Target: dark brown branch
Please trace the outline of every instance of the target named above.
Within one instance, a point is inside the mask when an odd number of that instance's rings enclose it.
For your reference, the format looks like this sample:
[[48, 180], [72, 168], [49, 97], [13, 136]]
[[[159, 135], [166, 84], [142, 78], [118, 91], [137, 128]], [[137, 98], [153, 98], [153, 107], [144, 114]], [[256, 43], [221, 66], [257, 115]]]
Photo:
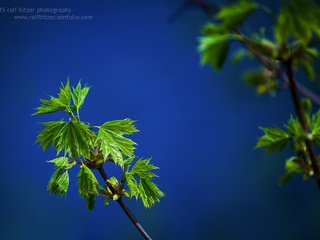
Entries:
[[[285, 64], [286, 69], [289, 82], [290, 90], [295, 109], [298, 116], [299, 121], [303, 130], [307, 135], [309, 132], [309, 127], [304, 115], [300, 102], [298, 94], [297, 87], [294, 77], [294, 74], [292, 66], [292, 61], [288, 60]], [[319, 164], [315, 150], [312, 141], [307, 138], [305, 139], [305, 143], [312, 165], [315, 179], [320, 190], [320, 171]]]
[[[149, 240], [151, 240], [151, 238], [148, 234], [140, 224], [133, 214], [125, 204], [122, 199], [122, 197], [120, 197], [117, 201], [118, 203], [125, 213], [130, 219], [144, 238], [144, 239]], [[116, 191], [111, 184], [107, 182], [108, 178], [108, 177], [103, 167], [103, 165], [101, 165], [98, 169], [99, 172], [102, 177], [110, 189], [114, 194]]]

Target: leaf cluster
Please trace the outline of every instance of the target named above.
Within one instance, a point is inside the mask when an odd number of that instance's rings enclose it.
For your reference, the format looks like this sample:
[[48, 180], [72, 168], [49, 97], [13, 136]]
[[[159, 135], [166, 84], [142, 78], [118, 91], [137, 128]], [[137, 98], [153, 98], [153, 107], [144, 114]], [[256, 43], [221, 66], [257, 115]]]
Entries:
[[198, 49], [201, 55], [201, 60], [202, 64], [208, 64], [212, 66], [215, 70], [220, 70], [223, 66], [229, 51], [232, 40], [239, 40], [242, 38], [235, 30], [240, 27], [250, 14], [257, 8], [257, 4], [250, 1], [243, 0], [236, 3], [234, 3], [224, 7], [213, 17], [218, 23], [207, 23], [203, 29], [203, 36], [199, 40], [200, 43]]
[[[319, 56], [318, 50], [313, 46], [320, 41], [320, 7], [311, 0], [300, 0], [282, 1], [279, 13], [274, 13], [268, 8], [252, 1], [248, 1], [242, 0], [222, 7], [218, 13], [213, 16], [213, 22], [207, 23], [202, 30], [202, 35], [199, 39], [199, 45], [198, 49], [201, 55], [201, 63], [211, 65], [216, 71], [221, 70], [227, 58], [230, 48], [232, 42], [238, 42], [245, 47], [235, 51], [232, 62], [236, 63], [245, 57], [254, 57], [264, 64], [264, 68], [249, 72], [243, 76], [247, 83], [255, 88], [258, 94], [274, 94], [278, 88], [276, 70], [280, 62], [284, 63], [290, 60], [294, 65], [302, 68], [309, 79], [314, 80], [316, 76], [314, 65]], [[246, 35], [239, 30], [248, 17], [256, 10], [261, 10], [267, 12], [272, 18], [274, 25], [270, 29], [273, 35], [266, 37], [266, 28], [261, 27], [259, 34], [250, 32]], [[267, 70], [268, 74], [264, 75]], [[269, 76], [271, 71], [272, 77]]]
[[[68, 171], [78, 165], [80, 166], [78, 176], [78, 183], [79, 195], [86, 200], [88, 209], [93, 210], [96, 196], [105, 196], [106, 202], [110, 199], [117, 200], [123, 196], [130, 198], [132, 196], [140, 197], [143, 203], [146, 207], [150, 207], [161, 198], [165, 194], [151, 181], [155, 175], [150, 171], [158, 168], [149, 163], [151, 159], [145, 160], [141, 159], [137, 161], [130, 171], [128, 171], [130, 165], [135, 158], [134, 153], [136, 143], [125, 136], [138, 132], [135, 126], [135, 121], [128, 119], [109, 121], [104, 123], [100, 126], [92, 126], [88, 123], [80, 121], [80, 115], [79, 111], [82, 106], [89, 91], [90, 87], [82, 87], [80, 81], [75, 88], [71, 88], [69, 79], [65, 85], [62, 84], [57, 98], [50, 96], [48, 100], [41, 100], [41, 106], [36, 109], [36, 114], [47, 114], [62, 110], [69, 114], [70, 117], [68, 121], [63, 120], [46, 122], [41, 123], [45, 128], [41, 130], [36, 140], [45, 151], [51, 146], [57, 151], [57, 157], [49, 162], [53, 163], [56, 169], [48, 184], [48, 190], [52, 193], [59, 196], [65, 196], [67, 192], [69, 184], [69, 176]], [[95, 176], [91, 169], [99, 168], [107, 162], [111, 162], [121, 167], [122, 173], [122, 177], [120, 186], [116, 177], [111, 178], [101, 186]], [[130, 190], [123, 189], [126, 182]], [[139, 184], [136, 182], [135, 178], [139, 178]], [[132, 186], [135, 182], [137, 186]]]
[[139, 159], [130, 170], [125, 173], [126, 180], [132, 196], [137, 198], [140, 197], [145, 207], [150, 208], [155, 202], [159, 202], [160, 198], [165, 195], [151, 179], [158, 176], [151, 171], [159, 168], [149, 163], [151, 159]]
[[299, 121], [295, 118], [291, 117], [287, 124], [285, 125], [284, 130], [278, 127], [268, 128], [261, 128], [264, 133], [264, 135], [260, 137], [256, 145], [257, 148], [265, 148], [268, 153], [274, 152], [278, 152], [282, 150], [289, 144], [291, 148], [297, 154], [287, 160], [285, 166], [286, 174], [280, 178], [279, 183], [282, 185], [286, 183], [291, 179], [293, 175], [298, 174], [302, 174], [305, 179], [313, 175], [312, 164], [306, 148], [305, 140], [307, 139], [312, 141], [320, 148], [320, 136], [319, 132], [320, 126], [320, 111], [314, 114], [310, 114], [311, 110], [311, 104], [309, 100], [304, 100], [304, 113], [308, 123], [310, 131], [311, 132], [307, 133], [301, 128]]
[[[86, 86], [82, 88], [80, 80], [76, 87], [71, 89], [69, 80], [68, 78], [66, 85], [61, 84], [60, 91], [58, 94], [58, 97], [49, 96], [49, 99], [40, 99], [41, 103], [42, 103], [40, 107], [36, 108], [36, 113], [35, 111], [34, 115], [45, 114], [47, 114], [59, 111], [61, 110], [71, 114], [74, 112], [80, 111], [79, 110], [83, 104], [86, 97], [90, 89], [91, 88]], [[71, 105], [71, 98], [73, 102], [73, 105]]]

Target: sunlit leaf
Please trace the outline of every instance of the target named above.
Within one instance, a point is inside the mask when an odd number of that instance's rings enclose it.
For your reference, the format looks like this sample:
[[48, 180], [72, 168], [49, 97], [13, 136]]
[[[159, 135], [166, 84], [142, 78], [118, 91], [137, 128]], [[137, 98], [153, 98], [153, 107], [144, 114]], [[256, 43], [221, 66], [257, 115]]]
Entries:
[[138, 131], [134, 126], [134, 121], [127, 119], [123, 120], [117, 120], [104, 123], [99, 129], [97, 139], [100, 143], [103, 154], [106, 159], [110, 155], [115, 162], [121, 166], [125, 165], [124, 164], [124, 156], [129, 156], [133, 155], [134, 151], [134, 145], [137, 144], [130, 139], [122, 135], [131, 134]]
[[59, 168], [66, 169], [66, 170], [71, 168], [72, 167], [77, 163], [74, 161], [71, 163], [69, 163], [69, 159], [66, 157], [59, 157], [57, 158], [56, 158], [52, 160], [51, 160], [47, 162], [51, 162], [54, 163], [57, 168]]
[[40, 107], [36, 108], [36, 113], [35, 111], [34, 115], [41, 114], [46, 114], [55, 112], [61, 110], [66, 110], [67, 107], [70, 106], [70, 95], [71, 93], [69, 80], [68, 80], [65, 87], [62, 83], [62, 85], [58, 94], [58, 98], [50, 96], [51, 97], [47, 100], [43, 99], [40, 100], [42, 104], [41, 105]]
[[73, 88], [72, 97], [74, 104], [78, 110], [79, 109], [80, 109], [83, 104], [88, 93], [90, 89], [91, 88], [86, 86], [82, 88], [80, 80], [76, 88]]
[[[136, 197], [136, 198], [140, 197], [145, 207], [150, 208], [155, 202], [159, 202], [160, 198], [164, 196], [164, 194], [151, 179], [154, 177], [158, 177], [151, 171], [159, 168], [155, 166], [150, 163], [150, 159], [142, 160], [144, 159], [139, 159], [132, 168], [131, 170], [126, 173], [126, 178], [127, 182], [131, 195]], [[139, 183], [135, 178], [136, 177], [139, 179]]]

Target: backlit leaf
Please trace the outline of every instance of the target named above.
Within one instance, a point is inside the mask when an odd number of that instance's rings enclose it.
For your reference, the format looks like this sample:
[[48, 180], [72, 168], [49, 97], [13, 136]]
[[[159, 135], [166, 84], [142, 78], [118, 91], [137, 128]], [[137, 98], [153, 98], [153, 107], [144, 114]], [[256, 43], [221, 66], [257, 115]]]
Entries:
[[69, 178], [68, 171], [63, 172], [62, 168], [57, 168], [56, 170], [49, 181], [48, 186], [48, 190], [52, 193], [59, 196], [65, 196], [67, 192], [69, 184]]
[[262, 147], [266, 148], [267, 152], [271, 152], [275, 151], [278, 152], [283, 149], [286, 145], [290, 138], [287, 132], [284, 131], [277, 127], [275, 128], [262, 128], [260, 129], [266, 134], [259, 138], [259, 140], [256, 146], [257, 148], [261, 148]]
[[130, 139], [122, 136], [126, 134], [131, 134], [138, 131], [134, 126], [134, 121], [127, 119], [122, 120], [117, 120], [104, 123], [99, 129], [97, 139], [100, 143], [101, 147], [100, 147], [106, 159], [110, 154], [112, 158], [118, 165], [123, 166], [124, 164], [124, 160], [123, 156], [129, 156], [133, 155], [134, 151], [134, 145], [137, 144]]
[[83, 104], [88, 93], [90, 89], [91, 88], [86, 86], [82, 88], [80, 80], [76, 88], [73, 88], [72, 97], [74, 104], [78, 110], [80, 109]]

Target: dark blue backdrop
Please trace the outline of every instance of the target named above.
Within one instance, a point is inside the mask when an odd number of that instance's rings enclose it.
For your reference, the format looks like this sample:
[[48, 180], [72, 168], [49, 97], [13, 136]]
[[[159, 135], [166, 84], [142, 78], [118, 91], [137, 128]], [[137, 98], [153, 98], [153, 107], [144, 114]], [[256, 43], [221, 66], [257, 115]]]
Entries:
[[[1, 120], [1, 156], [0, 179], [1, 186], [0, 215], [0, 239], [48, 239], [75, 240], [98, 239], [140, 239], [140, 235], [115, 202], [106, 208], [99, 199], [93, 212], [87, 211], [83, 200], [77, 196], [76, 172], [72, 171], [69, 191], [66, 198], [55, 198], [46, 191], [46, 184], [53, 170], [52, 165], [45, 162], [53, 157], [53, 151], [43, 152], [35, 143], [35, 138], [41, 127], [37, 122], [54, 118], [43, 116], [31, 117], [34, 108], [40, 104], [38, 99], [57, 92], [59, 84], [69, 76], [74, 85], [80, 78], [92, 87], [82, 111], [82, 119], [93, 124], [100, 124], [105, 121], [129, 117], [138, 120], [137, 125], [141, 132], [133, 136], [138, 145], [137, 155], [145, 157], [152, 156], [154, 163], [160, 167], [158, 183], [166, 194], [161, 203], [149, 210], [144, 209], [140, 202], [126, 201], [141, 222], [155, 239], [320, 239], [320, 196], [313, 181], [304, 182], [298, 177], [282, 189], [277, 186], [277, 179], [283, 172], [284, 160], [290, 153], [268, 156], [262, 151], [253, 149], [257, 139], [261, 134], [258, 127], [284, 123], [293, 112], [288, 92], [279, 92], [276, 98], [260, 97], [242, 83], [239, 74], [254, 63], [248, 62], [235, 66], [228, 64], [221, 73], [215, 73], [209, 68], [201, 68], [196, 49], [200, 28], [209, 19], [199, 10], [189, 10], [174, 23], [169, 24], [167, 19], [179, 5], [181, 1], [21, 1], [10, 1], [0, 1], [0, 7], [64, 7], [71, 8], [75, 15], [93, 15], [93, 21], [15, 21], [12, 13], [0, 13], [1, 34], [0, 38]], [[258, 26], [259, 20], [253, 19], [251, 26]], [[268, 24], [267, 20], [261, 19], [259, 23]]]

